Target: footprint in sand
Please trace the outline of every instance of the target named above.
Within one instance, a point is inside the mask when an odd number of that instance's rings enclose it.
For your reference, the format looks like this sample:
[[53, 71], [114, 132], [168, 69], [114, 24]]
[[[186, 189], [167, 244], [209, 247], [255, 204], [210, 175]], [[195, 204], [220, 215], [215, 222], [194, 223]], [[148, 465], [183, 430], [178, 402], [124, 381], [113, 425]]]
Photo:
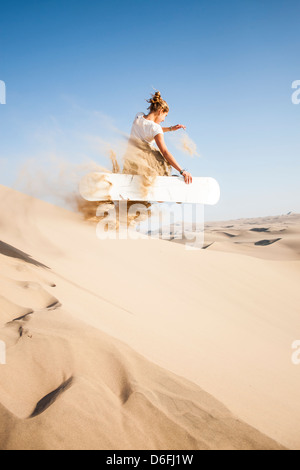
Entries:
[[0, 309], [1, 317], [8, 322], [13, 320], [20, 319], [31, 313], [45, 309], [52, 310], [59, 307], [61, 305], [57, 298], [52, 295], [37, 282], [27, 281], [19, 281], [11, 279], [5, 276], [0, 275], [1, 284], [0, 293]]
[[71, 387], [74, 379], [75, 378], [71, 377], [69, 379], [62, 383], [59, 387], [42, 398], [37, 404], [34, 410], [30, 416], [29, 415], [29, 419], [31, 419], [41, 414], [49, 408], [59, 397], [59, 396]]

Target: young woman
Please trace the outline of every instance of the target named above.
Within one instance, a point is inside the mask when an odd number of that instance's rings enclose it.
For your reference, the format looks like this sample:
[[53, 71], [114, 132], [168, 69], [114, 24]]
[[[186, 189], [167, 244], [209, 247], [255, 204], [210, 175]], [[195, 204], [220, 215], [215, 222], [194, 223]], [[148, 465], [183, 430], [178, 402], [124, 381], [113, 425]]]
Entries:
[[[149, 112], [146, 116], [144, 113], [138, 113], [135, 118], [132, 126], [130, 140], [131, 148], [134, 146], [140, 150], [139, 157], [134, 159], [132, 156], [134, 152], [130, 150], [131, 157], [127, 158], [127, 163], [125, 160], [124, 171], [122, 172], [131, 174], [138, 173], [142, 173], [143, 164], [142, 160], [147, 162], [146, 166], [151, 167], [152, 172], [160, 176], [171, 176], [171, 166], [173, 167], [183, 175], [186, 183], [188, 184], [192, 183], [192, 176], [187, 170], [182, 168], [167, 148], [164, 138], [164, 133], [174, 131], [181, 129], [185, 129], [185, 126], [179, 124], [171, 127], [162, 127], [161, 125], [167, 117], [169, 110], [167, 103], [162, 98], [160, 92], [156, 92], [151, 99], [147, 100], [150, 105], [148, 108]], [[158, 149], [154, 146], [154, 142], [156, 142]]]

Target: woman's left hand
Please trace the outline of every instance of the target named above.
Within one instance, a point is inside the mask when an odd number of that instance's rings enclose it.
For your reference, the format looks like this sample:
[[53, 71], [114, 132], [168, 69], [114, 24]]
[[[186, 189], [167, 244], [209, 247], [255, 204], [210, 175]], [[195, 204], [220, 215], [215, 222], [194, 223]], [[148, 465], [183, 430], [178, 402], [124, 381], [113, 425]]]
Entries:
[[184, 129], [185, 131], [186, 127], [186, 126], [180, 124], [176, 124], [178, 125], [172, 126], [172, 130], [175, 131], [180, 129]]

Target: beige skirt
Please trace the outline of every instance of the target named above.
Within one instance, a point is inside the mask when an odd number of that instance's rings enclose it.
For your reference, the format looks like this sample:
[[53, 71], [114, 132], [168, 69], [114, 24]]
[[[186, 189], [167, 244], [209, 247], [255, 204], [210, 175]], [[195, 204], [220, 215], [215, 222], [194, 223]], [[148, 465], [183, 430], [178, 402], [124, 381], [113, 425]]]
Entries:
[[145, 142], [134, 139], [130, 139], [128, 147], [124, 159], [123, 174], [142, 175], [146, 177], [157, 176], [171, 176], [172, 167], [163, 156], [160, 151], [153, 148]]

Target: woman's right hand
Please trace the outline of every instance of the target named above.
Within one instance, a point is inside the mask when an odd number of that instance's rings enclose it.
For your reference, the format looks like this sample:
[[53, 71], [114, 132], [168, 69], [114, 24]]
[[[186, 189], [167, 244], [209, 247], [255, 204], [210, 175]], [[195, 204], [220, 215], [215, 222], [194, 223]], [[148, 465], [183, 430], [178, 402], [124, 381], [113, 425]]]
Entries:
[[186, 171], [182, 173], [182, 175], [184, 178], [185, 179], [185, 183], [188, 184], [192, 183], [192, 175], [188, 172]]

